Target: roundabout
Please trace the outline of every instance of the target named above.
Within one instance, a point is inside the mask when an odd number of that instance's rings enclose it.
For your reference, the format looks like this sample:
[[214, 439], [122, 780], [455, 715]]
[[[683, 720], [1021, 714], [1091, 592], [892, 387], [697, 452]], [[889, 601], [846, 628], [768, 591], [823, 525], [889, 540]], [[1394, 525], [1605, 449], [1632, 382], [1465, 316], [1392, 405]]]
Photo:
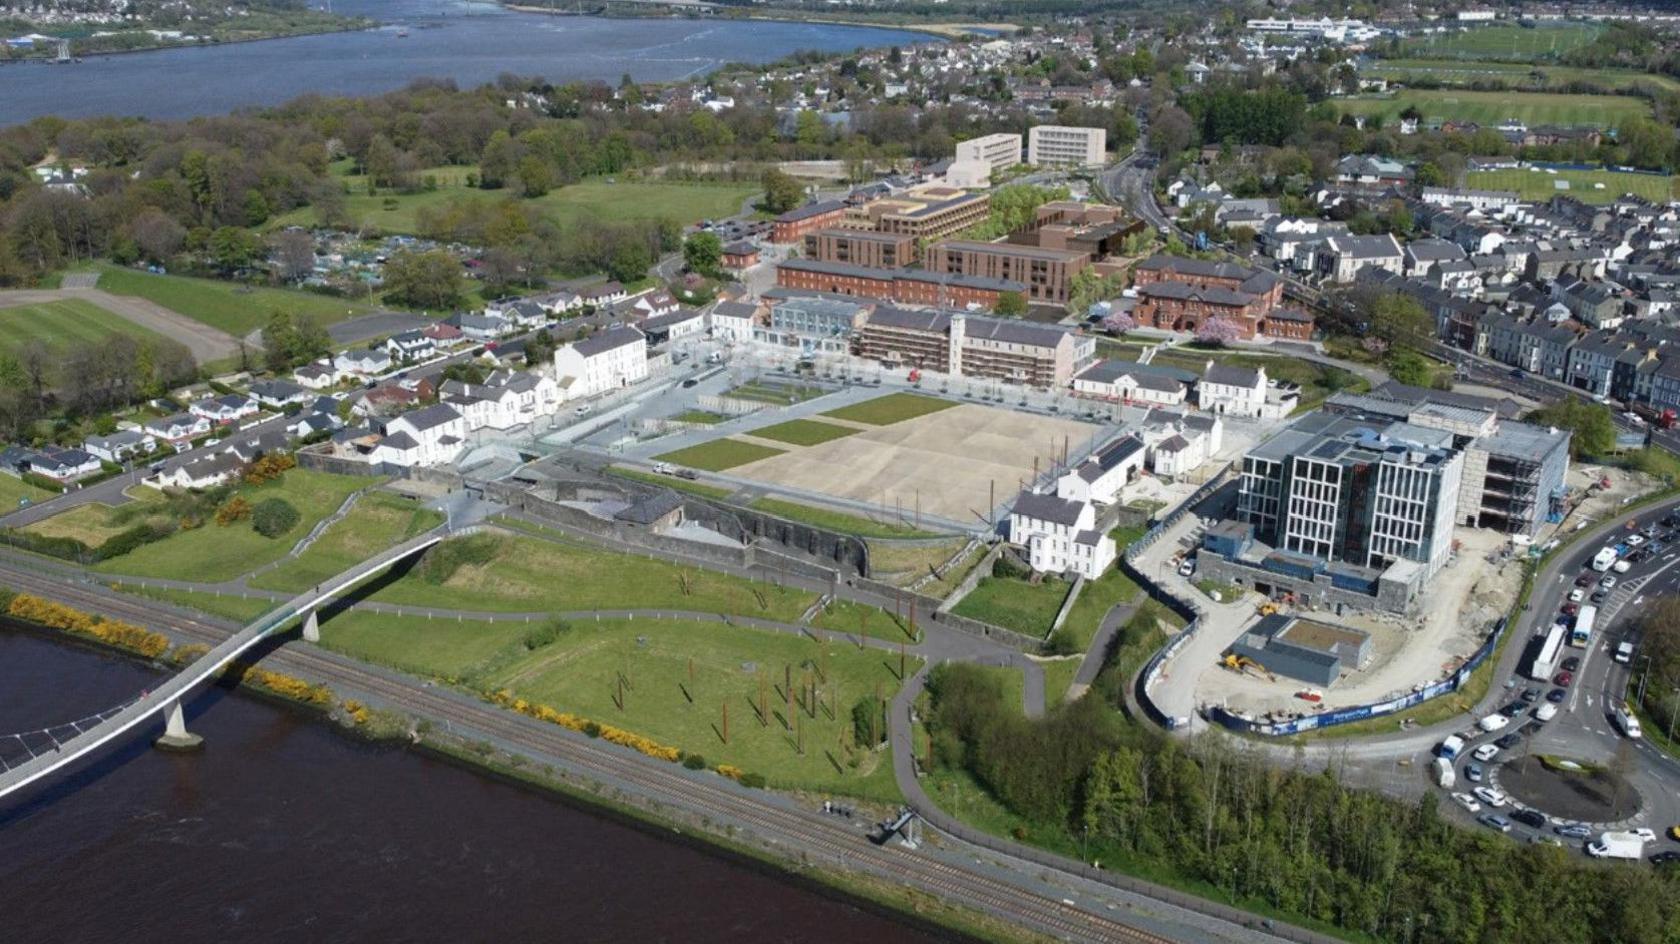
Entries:
[[1532, 754], [1500, 764], [1497, 778], [1499, 787], [1515, 800], [1558, 820], [1605, 824], [1623, 821], [1636, 815], [1642, 807], [1642, 798], [1636, 787], [1625, 777], [1604, 765], [1541, 754]]

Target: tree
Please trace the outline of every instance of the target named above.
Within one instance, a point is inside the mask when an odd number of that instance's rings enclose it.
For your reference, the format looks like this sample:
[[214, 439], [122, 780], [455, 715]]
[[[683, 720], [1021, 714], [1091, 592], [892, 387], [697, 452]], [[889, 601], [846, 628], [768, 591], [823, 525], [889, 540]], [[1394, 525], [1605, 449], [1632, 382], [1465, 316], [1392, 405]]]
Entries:
[[185, 228], [161, 210], [150, 208], [144, 211], [131, 222], [129, 228], [139, 250], [148, 261], [159, 264], [167, 264], [181, 250], [186, 234]]
[[1428, 362], [1421, 354], [1409, 349], [1399, 349], [1387, 361], [1388, 372], [1395, 381], [1411, 386], [1428, 387], [1432, 384], [1434, 373]]
[[308, 232], [294, 228], [289, 228], [273, 235], [270, 239], [270, 251], [279, 276], [284, 282], [297, 282], [313, 272], [315, 262], [314, 241]]
[[793, 177], [778, 169], [773, 167], [765, 170], [762, 176], [762, 183], [765, 191], [764, 206], [768, 212], [780, 214], [798, 207], [804, 200], [804, 188]]
[[536, 198], [545, 195], [553, 185], [553, 173], [547, 162], [535, 155], [528, 155], [519, 162], [518, 173], [523, 195], [528, 198]]
[[1526, 421], [1537, 425], [1557, 427], [1571, 432], [1570, 453], [1573, 458], [1606, 456], [1615, 449], [1616, 431], [1611, 411], [1606, 405], [1582, 400], [1575, 397], [1564, 397], [1529, 414]]
[[1364, 309], [1366, 334], [1394, 346], [1421, 347], [1434, 337], [1434, 322], [1416, 298], [1400, 292], [1384, 292], [1371, 297], [1354, 299], [1354, 305]]
[[683, 244], [683, 255], [685, 266], [691, 271], [715, 277], [720, 271], [722, 255], [722, 240], [716, 233], [709, 231], [702, 231], [689, 236]]
[[409, 307], [427, 310], [452, 309], [459, 302], [462, 292], [462, 280], [459, 263], [451, 253], [440, 250], [420, 252], [402, 249], [390, 257], [384, 269], [384, 286], [387, 299]]
[[1104, 317], [1102, 324], [1103, 328], [1113, 335], [1122, 335], [1136, 328], [1138, 323], [1131, 315], [1123, 311], [1114, 310]]
[[1021, 292], [1015, 291], [1004, 291], [999, 294], [994, 310], [997, 315], [1008, 317], [1018, 317], [1023, 316], [1027, 313], [1028, 307], [1027, 300]]
[[277, 538], [287, 533], [301, 521], [301, 516], [297, 509], [284, 499], [278, 498], [268, 498], [256, 504], [251, 511], [252, 528], [264, 537]]
[[217, 229], [211, 235], [208, 247], [212, 262], [217, 269], [224, 274], [231, 274], [250, 265], [256, 258], [261, 248], [256, 235], [243, 228], [229, 226]]
[[1234, 319], [1222, 316], [1216, 316], [1205, 320], [1198, 324], [1194, 333], [1195, 341], [1214, 346], [1223, 346], [1243, 338], [1243, 331]]

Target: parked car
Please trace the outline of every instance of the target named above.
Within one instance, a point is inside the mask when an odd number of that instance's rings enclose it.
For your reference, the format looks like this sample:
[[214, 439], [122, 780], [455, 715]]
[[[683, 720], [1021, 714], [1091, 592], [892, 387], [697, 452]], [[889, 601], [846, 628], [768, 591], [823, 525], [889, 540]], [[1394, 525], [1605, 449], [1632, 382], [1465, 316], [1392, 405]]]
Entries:
[[1497, 747], [1507, 750], [1517, 745], [1520, 741], [1520, 735], [1514, 732], [1505, 735], [1497, 739], [1494, 743]]
[[1528, 687], [1523, 693], [1521, 697], [1523, 701], [1532, 703], [1539, 699], [1541, 695], [1540, 689], [1533, 687]]
[[1565, 670], [1557, 673], [1554, 677], [1554, 684], [1561, 688], [1566, 688], [1570, 686], [1573, 680], [1573, 672]]
[[1567, 602], [1561, 608], [1561, 613], [1566, 616], [1573, 617], [1577, 615], [1579, 611], [1579, 604], [1575, 602]]
[[1544, 828], [1547, 820], [1544, 814], [1532, 809], [1522, 809], [1511, 812], [1510, 819], [1537, 829]]
[[1614, 574], [1606, 574], [1599, 582], [1600, 587], [1604, 590], [1608, 590], [1612, 589], [1616, 586], [1618, 581]]
[[1576, 588], [1583, 588], [1590, 587], [1596, 578], [1589, 572], [1578, 577], [1575, 582]]
[[1620, 560], [1612, 565], [1612, 569], [1615, 573], [1624, 574], [1630, 571], [1634, 563], [1641, 562], [1643, 558], [1640, 554], [1636, 554], [1631, 557]]
[[1188, 558], [1181, 563], [1176, 572], [1181, 576], [1190, 578], [1194, 573], [1194, 560]]
[[1511, 824], [1510, 820], [1499, 814], [1488, 813], [1478, 817], [1478, 822], [1485, 826], [1495, 829], [1503, 833], [1508, 833], [1511, 828]]
[[1526, 705], [1520, 701], [1516, 701], [1503, 706], [1498, 712], [1508, 718], [1514, 718], [1518, 715], [1522, 714], [1526, 709]]
[[1608, 598], [1608, 591], [1600, 589], [1594, 591], [1589, 598], [1593, 604], [1601, 604]]
[[1556, 704], [1560, 703], [1567, 698], [1567, 691], [1561, 688], [1555, 688], [1547, 694], [1546, 699], [1549, 703]]
[[1653, 865], [1660, 866], [1669, 866], [1680, 861], [1680, 852], [1671, 850], [1667, 850], [1651, 855], [1648, 859]]
[[1571, 656], [1566, 658], [1560, 663], [1560, 667], [1564, 670], [1572, 673], [1579, 671], [1580, 665], [1580, 657]]

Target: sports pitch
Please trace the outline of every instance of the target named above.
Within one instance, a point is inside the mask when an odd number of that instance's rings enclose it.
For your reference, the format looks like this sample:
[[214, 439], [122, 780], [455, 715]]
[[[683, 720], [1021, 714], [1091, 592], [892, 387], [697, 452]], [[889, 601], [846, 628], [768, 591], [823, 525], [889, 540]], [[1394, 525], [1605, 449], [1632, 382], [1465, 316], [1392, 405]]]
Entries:
[[1025, 414], [1002, 408], [962, 404], [737, 466], [729, 474], [770, 484], [859, 501], [912, 514], [919, 504], [920, 512], [955, 521], [976, 522], [990, 514], [989, 499], [1006, 504], [1033, 474], [1035, 459], [1041, 472], [1062, 456], [1065, 441], [1069, 454], [1080, 455], [1102, 428], [1088, 423]]

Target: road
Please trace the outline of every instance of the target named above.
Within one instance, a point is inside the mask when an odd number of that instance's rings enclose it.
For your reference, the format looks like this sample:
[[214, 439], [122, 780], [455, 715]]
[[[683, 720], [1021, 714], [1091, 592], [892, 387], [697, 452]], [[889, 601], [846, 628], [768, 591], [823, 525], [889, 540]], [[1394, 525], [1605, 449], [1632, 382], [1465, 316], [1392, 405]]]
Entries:
[[92, 304], [136, 325], [184, 345], [200, 365], [236, 357], [240, 343], [230, 334], [139, 297], [116, 295], [92, 288], [0, 290], [0, 308], [39, 304], [67, 300], [78, 300]]

